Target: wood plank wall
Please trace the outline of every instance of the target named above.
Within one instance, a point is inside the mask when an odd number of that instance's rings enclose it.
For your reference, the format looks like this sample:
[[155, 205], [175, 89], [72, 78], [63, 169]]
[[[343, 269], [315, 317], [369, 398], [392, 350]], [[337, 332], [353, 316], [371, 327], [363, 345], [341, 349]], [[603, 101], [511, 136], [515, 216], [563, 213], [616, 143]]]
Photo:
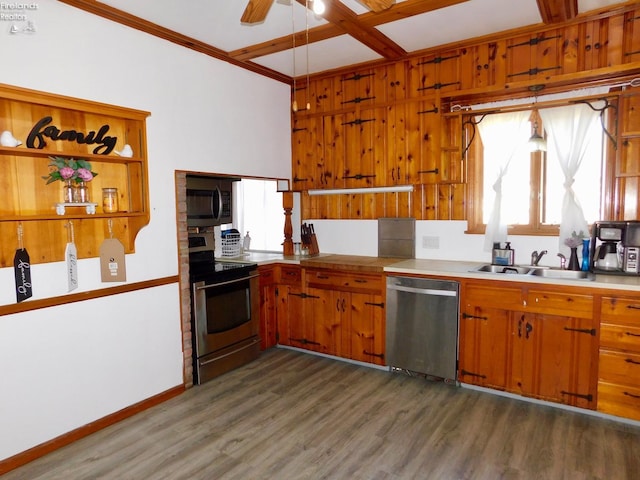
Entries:
[[[311, 77], [308, 86], [302, 78], [293, 97], [302, 109], [292, 113], [292, 189], [302, 192], [302, 218], [367, 219], [411, 216], [421, 220], [462, 220], [467, 218], [467, 207], [470, 202], [461, 113], [451, 113], [451, 105], [532, 96], [530, 86], [545, 85], [544, 93], [571, 90], [588, 86], [614, 83], [640, 74], [640, 9], [629, 6], [592, 18], [584, 18], [553, 28], [523, 29], [505, 36], [457, 45], [426, 52], [396, 63], [371, 65]], [[615, 215], [619, 218], [638, 218], [638, 181], [640, 168], [637, 154], [640, 133], [632, 119], [637, 106], [634, 98], [622, 103], [621, 114], [624, 138], [617, 139], [623, 147], [607, 161], [616, 164], [615, 184], [607, 188], [615, 193]], [[414, 185], [413, 193], [307, 195], [309, 189], [347, 188], [398, 185]]]

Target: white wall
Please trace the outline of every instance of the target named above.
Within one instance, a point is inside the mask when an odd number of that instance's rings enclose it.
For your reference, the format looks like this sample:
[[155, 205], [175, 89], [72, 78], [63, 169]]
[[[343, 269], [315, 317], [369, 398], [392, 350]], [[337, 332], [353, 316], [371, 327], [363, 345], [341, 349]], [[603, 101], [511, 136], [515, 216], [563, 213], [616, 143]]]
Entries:
[[[127, 283], [178, 274], [174, 187], [174, 170], [187, 170], [290, 178], [290, 130], [288, 86], [52, 0], [40, 0], [36, 11], [27, 12], [37, 28], [36, 34], [9, 34], [10, 22], [0, 21], [1, 83], [133, 108], [152, 112], [147, 121], [151, 222], [137, 236], [135, 254], [127, 255]], [[178, 285], [170, 286], [4, 317], [0, 318], [0, 423], [12, 435], [0, 435], [0, 460], [182, 383], [182, 363]], [[34, 299], [66, 295], [66, 275], [63, 262], [32, 266]], [[78, 292], [114, 285], [101, 283], [98, 259], [80, 260]], [[0, 306], [15, 303], [13, 270], [0, 268]]]
[[[416, 259], [439, 259], [482, 262], [491, 262], [491, 252], [483, 252], [484, 242], [484, 235], [470, 235], [464, 233], [467, 226], [467, 221], [416, 221]], [[321, 253], [377, 256], [378, 249], [377, 234], [377, 220], [332, 220], [304, 219], [304, 223], [313, 223]], [[538, 236], [508, 236], [515, 253], [515, 262], [519, 264], [529, 264], [531, 260], [531, 252], [536, 251], [549, 250], [540, 262], [540, 265], [555, 266], [560, 265], [557, 255], [559, 246], [558, 237]], [[425, 236], [428, 247], [422, 246]]]

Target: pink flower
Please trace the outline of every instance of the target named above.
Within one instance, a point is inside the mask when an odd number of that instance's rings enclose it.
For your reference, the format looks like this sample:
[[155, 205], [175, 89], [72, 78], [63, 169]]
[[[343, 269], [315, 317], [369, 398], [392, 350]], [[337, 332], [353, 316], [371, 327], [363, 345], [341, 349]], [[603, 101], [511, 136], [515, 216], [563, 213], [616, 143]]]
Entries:
[[[77, 170], [77, 174], [80, 179], [84, 181], [91, 181], [93, 178], [93, 173], [89, 170], [85, 168], [78, 168]], [[62, 174], [62, 169], [61, 171], [61, 176]]]
[[59, 171], [61, 178], [65, 180], [72, 178], [74, 175], [74, 169], [70, 167], [64, 167], [59, 170]]

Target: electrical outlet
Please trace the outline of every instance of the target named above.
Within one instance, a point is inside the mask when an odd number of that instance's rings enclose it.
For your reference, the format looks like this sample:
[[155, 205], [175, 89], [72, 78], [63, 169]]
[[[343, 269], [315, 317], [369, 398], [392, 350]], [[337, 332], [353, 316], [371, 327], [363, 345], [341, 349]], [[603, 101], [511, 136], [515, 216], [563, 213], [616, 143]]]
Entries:
[[426, 249], [439, 249], [439, 243], [440, 237], [438, 236], [423, 236], [422, 239], [422, 247]]

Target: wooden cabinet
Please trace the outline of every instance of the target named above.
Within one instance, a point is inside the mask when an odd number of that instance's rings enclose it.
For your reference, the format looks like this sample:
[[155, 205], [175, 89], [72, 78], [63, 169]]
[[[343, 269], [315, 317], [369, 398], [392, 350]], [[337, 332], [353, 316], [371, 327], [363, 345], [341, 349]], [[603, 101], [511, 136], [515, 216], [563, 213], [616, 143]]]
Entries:
[[[135, 238], [139, 230], [149, 222], [149, 217], [145, 119], [149, 113], [4, 85], [0, 85], [0, 131], [8, 131], [23, 143], [15, 147], [0, 147], [0, 153], [5, 173], [0, 180], [0, 185], [4, 194], [0, 209], [0, 236], [3, 240], [0, 252], [0, 267], [11, 266], [18, 243], [18, 228], [22, 229], [24, 247], [29, 251], [32, 264], [64, 260], [65, 245], [68, 241], [68, 223], [72, 222], [78, 258], [98, 257], [100, 244], [111, 235], [122, 242], [127, 253], [133, 252]], [[74, 158], [87, 160], [98, 175], [89, 182], [90, 202], [97, 204], [93, 213], [85, 206], [65, 206], [63, 215], [56, 208], [56, 204], [62, 202], [62, 183], [57, 181], [47, 185], [43, 177], [49, 174], [50, 157]], [[114, 214], [102, 210], [102, 188], [117, 188], [119, 208]], [[120, 156], [116, 154], [128, 144], [133, 152], [132, 156]]]
[[277, 300], [276, 291], [277, 287], [276, 280], [278, 266], [266, 265], [268, 266], [259, 266], [258, 270], [259, 276], [260, 302], [260, 329], [261, 351], [274, 346], [277, 344]]
[[[332, 73], [325, 72], [311, 78], [308, 88], [298, 88], [294, 95], [299, 105], [312, 104], [309, 111], [301, 109], [293, 115], [293, 189], [298, 190], [382, 186], [409, 184], [415, 186], [413, 195], [393, 197], [383, 193], [371, 198], [341, 195], [319, 200], [303, 198], [302, 213], [305, 218], [372, 219], [384, 216], [412, 216], [420, 220], [464, 220], [478, 200], [476, 185], [469, 185], [468, 164], [462, 155], [466, 145], [462, 142], [460, 121], [451, 111], [450, 106], [529, 95], [531, 86], [544, 85], [546, 91], [563, 91], [588, 87], [605, 79], [627, 81], [640, 57], [640, 10], [630, 5], [625, 7], [567, 23], [558, 28], [526, 28], [507, 37], [485, 38], [437, 51], [415, 55], [396, 62], [351, 68]], [[605, 206], [611, 216], [620, 219], [634, 219], [640, 217], [640, 169], [639, 164], [640, 138], [636, 126], [637, 100], [630, 97], [619, 107], [621, 131], [617, 148], [610, 147], [606, 157], [616, 160], [616, 172], [607, 164]], [[637, 95], [636, 88], [626, 88], [624, 94]], [[606, 112], [613, 118], [613, 109]]]
[[338, 271], [327, 269], [305, 269], [305, 282], [306, 288], [303, 309], [304, 322], [308, 333], [311, 329], [313, 333], [308, 335], [310, 349], [328, 354], [365, 362], [384, 365], [385, 336], [384, 313], [384, 278], [382, 274], [364, 274]]
[[296, 265], [281, 265], [279, 268], [279, 277], [277, 280], [276, 294], [277, 304], [276, 308], [277, 326], [276, 343], [284, 345], [300, 346], [308, 336], [308, 328], [301, 321], [304, 295], [302, 288], [302, 269]]
[[598, 411], [640, 421], [640, 299], [636, 296], [607, 296], [602, 298], [601, 307], [601, 323], [598, 386]]
[[535, 288], [498, 286], [468, 282], [463, 289], [463, 297], [460, 334], [460, 381], [501, 389], [526, 396], [587, 408], [595, 408], [596, 393], [594, 374], [596, 368], [597, 334], [594, 324], [592, 296], [572, 292], [550, 291]]
[[506, 391], [510, 383], [513, 336], [514, 310], [522, 307], [522, 293], [520, 288], [497, 287], [487, 283], [482, 284], [462, 282], [459, 345], [459, 381]]

